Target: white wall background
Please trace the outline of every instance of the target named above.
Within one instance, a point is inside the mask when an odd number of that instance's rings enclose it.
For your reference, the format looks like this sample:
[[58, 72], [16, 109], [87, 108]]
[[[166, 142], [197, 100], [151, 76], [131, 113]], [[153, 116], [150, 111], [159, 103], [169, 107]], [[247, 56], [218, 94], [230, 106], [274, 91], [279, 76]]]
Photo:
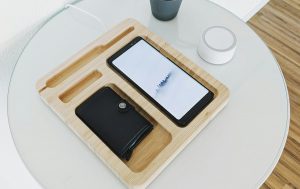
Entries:
[[[25, 43], [30, 37], [30, 35], [25, 33], [31, 30], [32, 26], [40, 22], [64, 6], [65, 3], [72, 1], [73, 0], [0, 0], [0, 69], [5, 69], [8, 63], [12, 65], [16, 60], [11, 58], [16, 56], [10, 56], [11, 53], [20, 53]], [[3, 124], [6, 118], [0, 117], [0, 188], [7, 189], [23, 188], [26, 189], [36, 189], [40, 188], [31, 176], [23, 164], [16, 151], [10, 132], [9, 128], [5, 127]], [[262, 6], [266, 4], [268, 0], [211, 0], [214, 2], [224, 7], [232, 12], [245, 21], [246, 21], [259, 10]], [[10, 75], [0, 76], [0, 90], [5, 90], [6, 87], [1, 80], [3, 80], [9, 76]], [[1, 115], [6, 115], [6, 113], [0, 111]], [[0, 106], [2, 106], [2, 101], [0, 101]], [[6, 98], [1, 96], [0, 96], [0, 98]]]
[[62, 7], [66, 0], [0, 0], [0, 25], [1, 29], [0, 34], [0, 45], [8, 41], [17, 35], [24, 30], [38, 22], [49, 15], [49, 14], [53, 13], [58, 9]]

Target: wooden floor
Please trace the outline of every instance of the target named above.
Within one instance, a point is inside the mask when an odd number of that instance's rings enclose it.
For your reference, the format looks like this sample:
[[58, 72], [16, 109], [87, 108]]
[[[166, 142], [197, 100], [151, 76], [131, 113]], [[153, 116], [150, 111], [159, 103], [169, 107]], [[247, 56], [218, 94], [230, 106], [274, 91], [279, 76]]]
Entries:
[[261, 188], [272, 189], [283, 188], [287, 189], [296, 188], [300, 188], [300, 0], [270, 0], [270, 2], [247, 23], [257, 32], [273, 52], [279, 63], [285, 77], [289, 92], [291, 109], [291, 117], [289, 134], [285, 148], [280, 160], [272, 174]]

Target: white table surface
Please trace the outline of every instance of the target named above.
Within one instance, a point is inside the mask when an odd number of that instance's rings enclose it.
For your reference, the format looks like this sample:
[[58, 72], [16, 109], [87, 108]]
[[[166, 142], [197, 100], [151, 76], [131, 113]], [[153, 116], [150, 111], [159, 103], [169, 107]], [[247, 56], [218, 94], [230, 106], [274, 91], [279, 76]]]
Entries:
[[[285, 83], [280, 70], [276, 62], [270, 52], [256, 34], [241, 21], [226, 11], [206, 1], [199, 1], [185, 0], [176, 19], [167, 23], [158, 22], [151, 16], [148, 1], [134, 0], [127, 2], [116, 0], [108, 2], [104, 6], [103, 1], [81, 1], [79, 5], [102, 18], [109, 27], [128, 17], [134, 17], [160, 35], [177, 48], [228, 86], [231, 91], [231, 99], [227, 107], [208, 126], [166, 169], [154, 182], [149, 188], [156, 188], [166, 186], [176, 188], [188, 187], [193, 188], [251, 188], [258, 187], [268, 176], [276, 164], [283, 149], [287, 134], [289, 123], [289, 106]], [[29, 44], [23, 53], [15, 69], [11, 82], [8, 100], [8, 112], [11, 130], [20, 155], [35, 178], [46, 188], [80, 188], [119, 187], [123, 186], [111, 172], [88, 149], [40, 100], [34, 88], [34, 84], [37, 79], [90, 42], [103, 32], [102, 28], [89, 18], [79, 14], [73, 10], [67, 10], [56, 16], [42, 28]], [[201, 60], [196, 54], [195, 45], [201, 31], [212, 25], [225, 25], [236, 33], [238, 41], [238, 47], [236, 56], [229, 64], [221, 66], [210, 65]], [[116, 14], [111, 14], [113, 6]]]
[[[1, 0], [0, 3], [1, 10], [0, 13], [0, 26], [6, 26], [1, 28], [0, 43], [0, 47], [12, 41], [14, 41], [16, 36], [22, 34], [29, 28], [55, 12], [63, 7], [67, 3], [71, 3], [77, 0], [28, 0], [24, 1], [16, 0]], [[269, 1], [267, 0], [209, 0], [221, 6], [230, 11], [243, 20], [246, 21], [249, 19], [260, 9]]]
[[22, 35], [17, 37], [15, 41], [10, 44], [3, 49], [0, 48], [0, 113], [0, 168], [0, 188], [7, 189], [29, 188], [32, 189], [40, 189], [40, 186], [38, 184], [26, 168], [18, 154], [13, 141], [10, 129], [7, 123], [7, 113], [6, 106], [8, 86], [11, 73], [17, 60], [21, 53], [24, 47], [36, 30], [37, 29], [31, 29]]

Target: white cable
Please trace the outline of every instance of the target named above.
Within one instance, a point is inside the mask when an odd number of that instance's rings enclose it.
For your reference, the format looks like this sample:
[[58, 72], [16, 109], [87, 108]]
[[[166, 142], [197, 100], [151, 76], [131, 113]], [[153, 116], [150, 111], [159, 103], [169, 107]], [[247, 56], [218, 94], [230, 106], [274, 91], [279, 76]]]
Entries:
[[81, 8], [80, 8], [77, 6], [71, 4], [67, 4], [66, 3], [65, 8], [73, 8], [75, 10], [80, 11], [80, 12], [85, 14], [85, 15], [89, 16], [94, 19], [99, 23], [100, 23], [105, 30], [107, 30], [107, 28], [103, 21], [98, 17], [91, 13]]

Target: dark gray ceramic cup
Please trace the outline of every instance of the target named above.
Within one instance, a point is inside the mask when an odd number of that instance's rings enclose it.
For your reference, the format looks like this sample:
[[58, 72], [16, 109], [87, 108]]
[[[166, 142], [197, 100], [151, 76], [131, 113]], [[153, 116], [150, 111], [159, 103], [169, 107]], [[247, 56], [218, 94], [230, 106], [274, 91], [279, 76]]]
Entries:
[[165, 21], [167, 21], [173, 19], [177, 14], [179, 10], [182, 0], [150, 0], [151, 8], [153, 16], [160, 20]]

